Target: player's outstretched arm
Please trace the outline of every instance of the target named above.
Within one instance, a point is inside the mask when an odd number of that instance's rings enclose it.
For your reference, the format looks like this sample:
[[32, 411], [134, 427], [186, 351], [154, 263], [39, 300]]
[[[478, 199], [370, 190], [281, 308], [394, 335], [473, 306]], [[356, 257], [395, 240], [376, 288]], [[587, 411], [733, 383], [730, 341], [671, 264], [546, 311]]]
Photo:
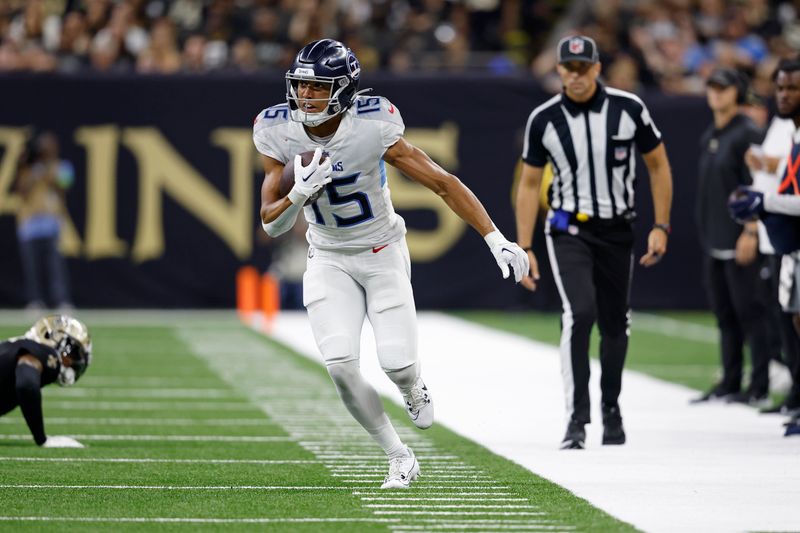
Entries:
[[509, 267], [513, 269], [516, 281], [519, 282], [529, 269], [528, 256], [519, 246], [508, 241], [497, 229], [482, 204], [470, 189], [455, 176], [449, 173], [437, 164], [423, 151], [401, 138], [386, 151], [383, 157], [385, 161], [398, 169], [411, 179], [423, 185], [439, 195], [456, 214], [479, 232], [485, 239], [505, 278], [509, 277]]
[[517, 241], [523, 249], [527, 251], [531, 269], [530, 275], [526, 275], [521, 282], [524, 287], [532, 291], [536, 290], [536, 283], [539, 279], [538, 262], [532, 250], [532, 241], [538, 213], [540, 190], [544, 167], [536, 167], [523, 162], [523, 166], [517, 193], [515, 208], [517, 235]]

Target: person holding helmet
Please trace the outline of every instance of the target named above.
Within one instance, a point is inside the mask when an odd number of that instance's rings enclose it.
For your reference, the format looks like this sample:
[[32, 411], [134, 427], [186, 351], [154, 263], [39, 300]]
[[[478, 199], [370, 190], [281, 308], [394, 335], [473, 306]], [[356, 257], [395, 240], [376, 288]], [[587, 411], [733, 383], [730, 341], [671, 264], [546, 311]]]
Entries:
[[41, 388], [54, 382], [62, 386], [71, 386], [81, 377], [91, 362], [92, 344], [86, 326], [77, 319], [64, 315], [53, 315], [39, 319], [23, 336], [9, 339], [0, 343], [0, 417], [19, 406], [36, 444], [43, 447], [54, 448], [70, 447], [81, 448], [82, 444], [73, 438], [62, 436], [46, 436], [43, 418]]
[[[361, 330], [366, 317], [374, 329], [379, 362], [404, 397], [409, 417], [418, 428], [425, 429], [433, 424], [433, 406], [430, 392], [421, 378], [417, 350], [416, 312], [410, 278], [410, 260], [405, 238], [405, 222], [393, 209], [384, 163], [393, 165], [411, 179], [436, 192], [455, 213], [477, 230], [483, 237], [506, 279], [512, 268], [517, 283], [529, 269], [527, 254], [499, 232], [479, 200], [464, 184], [403, 138], [404, 124], [399, 111], [386, 97], [366, 96], [358, 89], [361, 70], [355, 54], [339, 41], [324, 39], [303, 46], [286, 75], [287, 102], [265, 109], [255, 118], [253, 139], [262, 157], [265, 174], [261, 195], [261, 217], [264, 230], [273, 237], [290, 230], [302, 209], [309, 226], [306, 236], [309, 244], [307, 268], [303, 278], [303, 299], [315, 339], [337, 391], [348, 410], [384, 451], [391, 463], [382, 488], [407, 488], [421, 471], [413, 452], [403, 443], [385, 413], [375, 389], [363, 377], [359, 368]], [[294, 161], [294, 186], [287, 194], [279, 191], [285, 164]], [[307, 166], [302, 166], [301, 153], [314, 150], [314, 157]]]

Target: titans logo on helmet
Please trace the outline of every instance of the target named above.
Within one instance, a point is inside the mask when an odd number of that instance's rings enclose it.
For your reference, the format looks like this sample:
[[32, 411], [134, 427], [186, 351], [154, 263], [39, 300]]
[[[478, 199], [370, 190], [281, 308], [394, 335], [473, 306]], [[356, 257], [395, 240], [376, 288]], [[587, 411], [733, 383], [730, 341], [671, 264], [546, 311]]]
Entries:
[[347, 65], [348, 71], [350, 75], [354, 80], [359, 78], [361, 69], [360, 64], [358, 60], [353, 52], [348, 50], [348, 56]]

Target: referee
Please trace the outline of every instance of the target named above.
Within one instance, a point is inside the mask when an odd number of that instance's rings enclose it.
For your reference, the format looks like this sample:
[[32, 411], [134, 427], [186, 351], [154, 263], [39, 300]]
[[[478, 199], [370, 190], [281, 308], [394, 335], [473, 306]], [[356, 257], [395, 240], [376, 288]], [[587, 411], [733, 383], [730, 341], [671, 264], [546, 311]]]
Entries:
[[656, 264], [666, 252], [672, 196], [672, 178], [661, 136], [642, 101], [633, 94], [605, 87], [597, 81], [601, 68], [595, 41], [585, 36], [563, 38], [558, 45], [558, 72], [565, 90], [533, 110], [527, 122], [522, 159], [524, 163], [516, 203], [517, 236], [519, 245], [527, 250], [531, 261], [531, 275], [521, 281], [526, 288], [534, 291], [539, 277], [537, 261], [531, 249], [543, 168], [549, 161], [555, 171], [549, 194], [551, 209], [547, 214], [545, 230], [548, 254], [563, 306], [560, 347], [568, 423], [561, 449], [584, 449], [586, 424], [590, 423], [589, 374], [589, 344], [592, 327], [597, 320], [601, 337], [600, 352], [603, 425], [603, 444], [625, 444], [625, 434], [618, 402], [630, 325], [629, 292], [633, 260], [634, 183], [636, 175], [634, 145], [641, 151], [650, 175], [656, 221], [648, 236], [648, 250], [639, 263], [647, 267]]

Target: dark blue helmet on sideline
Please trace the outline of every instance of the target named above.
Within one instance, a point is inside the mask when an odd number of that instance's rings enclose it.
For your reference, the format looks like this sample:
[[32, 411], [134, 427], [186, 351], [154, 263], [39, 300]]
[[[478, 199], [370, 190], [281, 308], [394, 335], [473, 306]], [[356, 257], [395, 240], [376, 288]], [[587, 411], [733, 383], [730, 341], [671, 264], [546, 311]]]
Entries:
[[[292, 66], [286, 74], [287, 98], [292, 119], [312, 127], [317, 126], [348, 109], [353, 103], [357, 94], [361, 67], [355, 54], [341, 42], [330, 39], [322, 39], [308, 44], [299, 51]], [[308, 113], [301, 110], [298, 104], [298, 85], [300, 81], [314, 81], [331, 85], [331, 91], [325, 109], [318, 113]]]

